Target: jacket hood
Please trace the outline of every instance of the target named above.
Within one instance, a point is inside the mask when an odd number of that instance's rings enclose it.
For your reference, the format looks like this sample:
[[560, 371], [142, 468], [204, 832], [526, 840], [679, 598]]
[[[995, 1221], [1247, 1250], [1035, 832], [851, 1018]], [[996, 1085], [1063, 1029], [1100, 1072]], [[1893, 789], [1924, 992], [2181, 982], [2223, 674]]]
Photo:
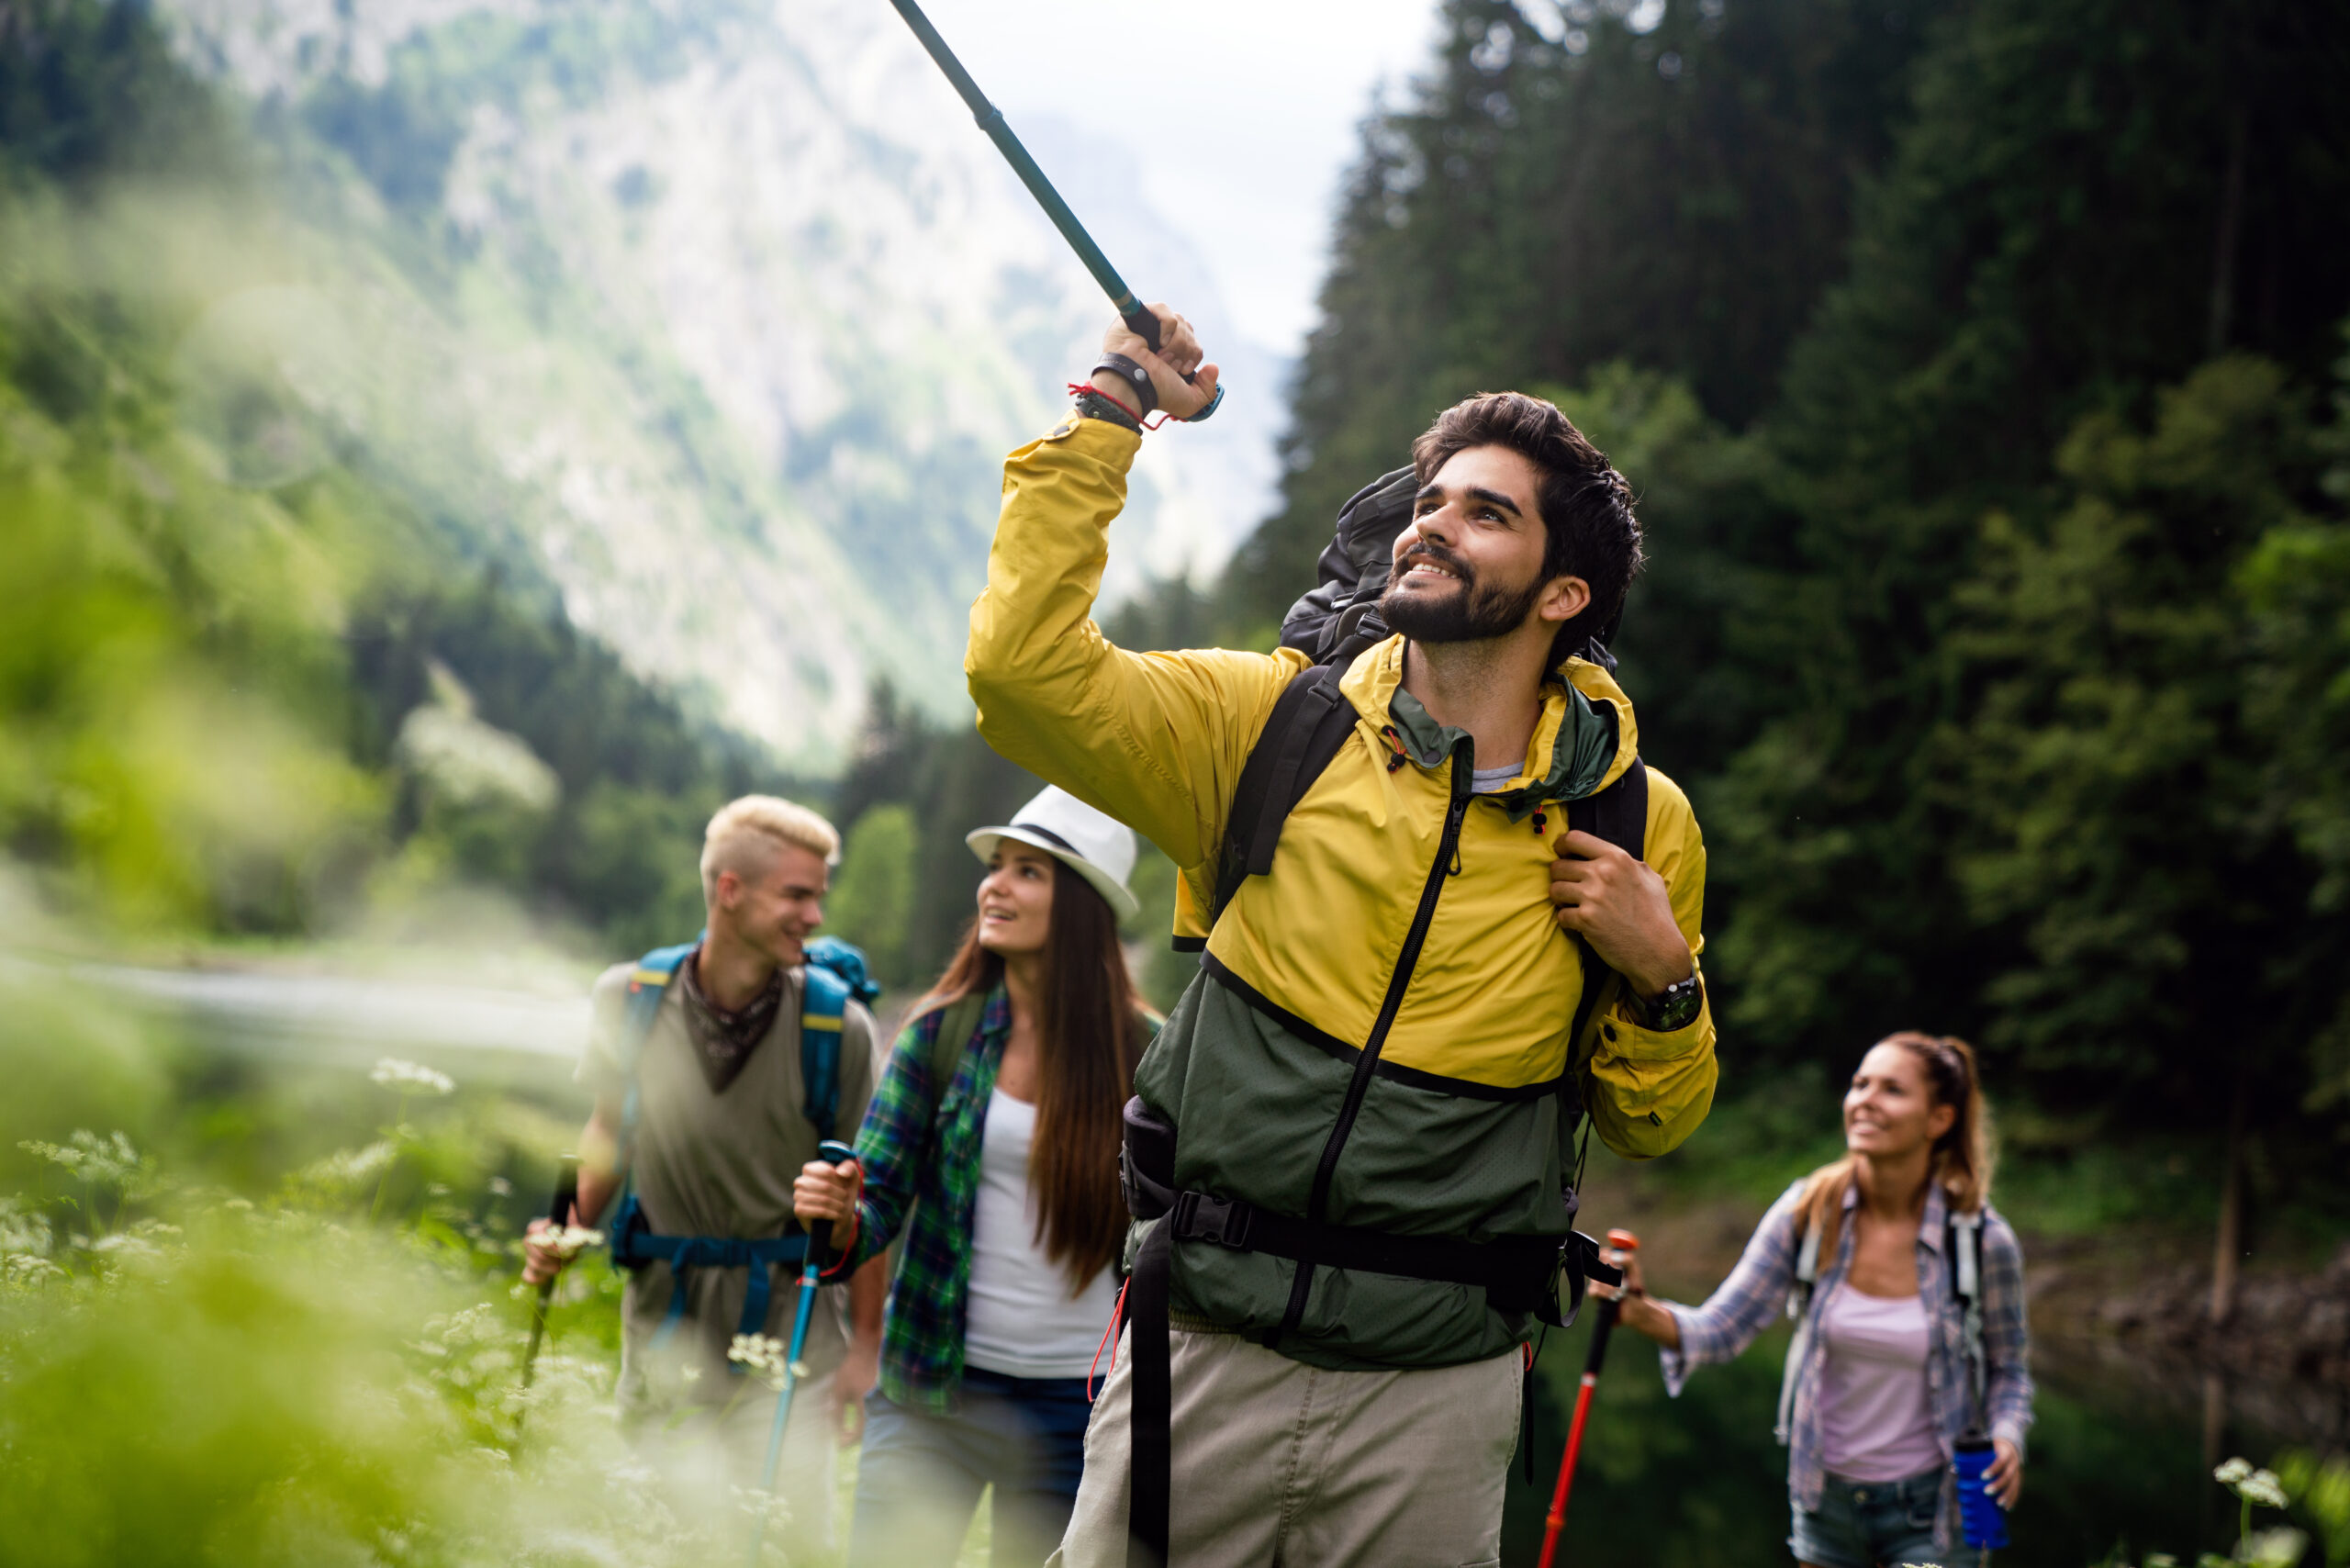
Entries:
[[[1490, 799], [1505, 808], [1512, 821], [1521, 820], [1542, 804], [1584, 799], [1615, 782], [1638, 756], [1637, 722], [1630, 700], [1606, 668], [1579, 657], [1572, 657], [1544, 684], [1542, 711], [1519, 773]], [[1341, 679], [1341, 689], [1363, 718], [1388, 734], [1423, 768], [1441, 767], [1465, 732], [1438, 722], [1402, 685], [1404, 638], [1399, 633], [1360, 655]]]

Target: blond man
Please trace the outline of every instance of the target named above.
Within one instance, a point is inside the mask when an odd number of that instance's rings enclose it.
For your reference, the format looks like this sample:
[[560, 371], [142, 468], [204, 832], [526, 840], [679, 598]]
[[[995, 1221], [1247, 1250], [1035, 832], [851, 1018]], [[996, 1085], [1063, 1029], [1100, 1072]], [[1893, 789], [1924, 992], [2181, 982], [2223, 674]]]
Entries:
[[[819, 925], [839, 836], [817, 812], [785, 800], [756, 794], [730, 802], [710, 821], [700, 863], [708, 924], [699, 941], [610, 968], [594, 985], [592, 1030], [576, 1077], [596, 1097], [582, 1139], [576, 1223], [630, 1226], [658, 1253], [675, 1238], [767, 1243], [800, 1234], [791, 1203], [793, 1178], [818, 1152], [802, 1043], [808, 942]], [[734, 1336], [749, 1330], [788, 1339], [796, 1312], [795, 1266], [773, 1260], [676, 1270], [655, 1256], [632, 1269], [624, 1293], [620, 1408], [632, 1430], [652, 1439], [648, 1454], [702, 1505], [734, 1514], [733, 1489], [759, 1484], [774, 1397], [728, 1361]], [[852, 1276], [847, 1291], [823, 1291], [807, 1338], [803, 1385], [826, 1396], [795, 1401], [778, 1488], [792, 1518], [788, 1539], [816, 1556], [830, 1554], [834, 1449], [853, 1439], [878, 1363], [884, 1280], [878, 1259]], [[861, 1121], [875, 1081], [874, 1021], [854, 998], [843, 1005], [830, 1122], [849, 1138]], [[564, 1266], [534, 1222], [525, 1281], [538, 1282]], [[632, 1200], [612, 1213], [613, 1199], [632, 1181]]]

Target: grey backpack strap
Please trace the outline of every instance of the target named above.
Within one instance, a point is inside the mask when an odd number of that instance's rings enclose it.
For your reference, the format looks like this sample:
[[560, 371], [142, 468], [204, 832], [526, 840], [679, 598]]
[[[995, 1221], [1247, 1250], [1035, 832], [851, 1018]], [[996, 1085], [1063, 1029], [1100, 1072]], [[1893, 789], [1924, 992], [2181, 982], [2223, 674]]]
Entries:
[[1945, 1239], [1946, 1262], [1951, 1271], [1952, 1289], [1962, 1309], [1962, 1333], [1974, 1425], [1987, 1435], [1987, 1368], [1983, 1319], [1979, 1238], [1983, 1221], [1982, 1213], [1961, 1214], [1953, 1210], [1948, 1214]]
[[988, 1001], [987, 993], [973, 991], [940, 1008], [940, 1022], [927, 1059], [934, 1121], [957, 1070], [964, 1052], [979, 1026]]
[[1786, 1315], [1796, 1324], [1785, 1365], [1775, 1428], [1776, 1439], [1784, 1446], [1789, 1443], [1796, 1383], [1807, 1354], [1812, 1327], [1811, 1307], [1818, 1272], [1820, 1230], [1806, 1224], [1799, 1241], [1795, 1270], [1786, 1302]]

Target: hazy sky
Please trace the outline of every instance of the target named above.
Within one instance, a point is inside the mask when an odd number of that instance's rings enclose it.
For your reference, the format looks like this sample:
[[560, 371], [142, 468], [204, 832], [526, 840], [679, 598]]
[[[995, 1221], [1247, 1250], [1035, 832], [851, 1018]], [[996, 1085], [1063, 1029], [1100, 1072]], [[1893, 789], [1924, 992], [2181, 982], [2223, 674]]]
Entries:
[[[1054, 114], [1124, 141], [1139, 158], [1148, 201], [1196, 245], [1209, 264], [1243, 333], [1285, 356], [1300, 350], [1323, 273], [1337, 184], [1358, 151], [1358, 128], [1382, 77], [1393, 100], [1430, 55], [1435, 0], [1190, 0], [1180, 6], [1129, 0], [923, 0], [924, 11], [1017, 131], [1024, 112]], [[1147, 298], [1152, 297], [1147, 257], [1111, 259]]]

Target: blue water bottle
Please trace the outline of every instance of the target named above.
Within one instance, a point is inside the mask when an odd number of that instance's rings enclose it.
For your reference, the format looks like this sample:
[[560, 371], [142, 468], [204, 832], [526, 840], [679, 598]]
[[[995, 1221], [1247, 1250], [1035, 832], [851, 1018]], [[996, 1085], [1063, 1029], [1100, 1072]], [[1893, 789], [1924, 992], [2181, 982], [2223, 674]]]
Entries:
[[2006, 1548], [2009, 1543], [2006, 1509], [1987, 1492], [1983, 1476], [1997, 1457], [1991, 1439], [1971, 1432], [1955, 1441], [1953, 1467], [1957, 1481], [1964, 1538], [1966, 1546], [1982, 1551]]

